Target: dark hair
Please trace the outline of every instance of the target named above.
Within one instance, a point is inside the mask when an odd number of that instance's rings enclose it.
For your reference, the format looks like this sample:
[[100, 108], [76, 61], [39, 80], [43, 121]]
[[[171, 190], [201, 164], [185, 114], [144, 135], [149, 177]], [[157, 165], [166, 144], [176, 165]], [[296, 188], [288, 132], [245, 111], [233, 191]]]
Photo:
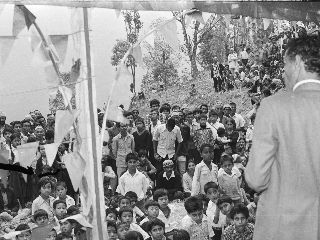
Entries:
[[12, 135], [13, 131], [11, 127], [8, 127], [6, 126], [3, 131], [3, 135], [7, 132], [11, 133]]
[[226, 120], [226, 124], [229, 122], [231, 122], [233, 125], [234, 130], [236, 126], [236, 123], [234, 119], [229, 117], [227, 117]]
[[144, 205], [144, 209], [147, 210], [148, 210], [149, 207], [154, 206], [161, 208], [160, 207], [160, 206], [158, 202], [153, 200], [147, 200]]
[[133, 217], [133, 209], [130, 207], [121, 207], [119, 211], [119, 218], [121, 219], [122, 214], [125, 212], [130, 212], [132, 215]]
[[200, 155], [206, 147], [209, 147], [210, 149], [214, 147], [212, 145], [208, 143], [205, 143], [201, 145], [200, 150]]
[[166, 106], [170, 108], [171, 110], [171, 105], [168, 103], [163, 103], [162, 106]]
[[189, 213], [189, 214], [196, 211], [203, 210], [203, 206], [202, 199], [201, 200], [199, 196], [194, 196], [187, 198], [184, 204], [185, 210], [186, 208], [187, 213]]
[[21, 138], [20, 134], [16, 133], [14, 133], [10, 136], [10, 140], [12, 143], [13, 140], [17, 138], [21, 140]]
[[128, 153], [126, 156], [125, 160], [126, 160], [127, 163], [129, 160], [134, 160], [139, 161], [139, 160], [136, 154], [132, 153]]
[[128, 232], [127, 232], [125, 236], [125, 240], [142, 240], [144, 239], [142, 234], [140, 232], [134, 231], [130, 231]]
[[202, 110], [201, 110], [197, 108], [193, 110], [194, 115], [195, 114], [197, 113], [201, 114], [202, 112]]
[[138, 153], [139, 158], [140, 157], [145, 156], [147, 156], [147, 150], [145, 149], [140, 149]]
[[159, 100], [155, 99], [154, 99], [150, 101], [150, 107], [152, 107], [152, 105], [160, 105], [160, 104]]
[[292, 61], [296, 55], [299, 55], [304, 63], [305, 67], [308, 72], [314, 72], [318, 74], [320, 77], [320, 37], [318, 36], [305, 36], [294, 39], [290, 39], [287, 45], [286, 46], [286, 54]]
[[269, 89], [265, 89], [264, 88], [263, 93], [266, 97], [271, 96], [271, 91]]
[[15, 231], [17, 231], [30, 230], [31, 233], [31, 230], [29, 226], [28, 224], [19, 224], [15, 229]]
[[75, 213], [78, 214], [80, 213], [79, 207], [75, 206], [77, 205], [74, 205], [70, 206], [67, 210], [67, 215], [72, 216], [70, 215], [74, 215], [73, 212], [77, 212]]
[[110, 227], [114, 227], [116, 230], [117, 232], [117, 226], [116, 222], [111, 221], [107, 221], [107, 228]]
[[22, 125], [23, 124], [19, 121], [13, 121], [12, 124], [13, 129], [15, 125], [18, 124]]
[[207, 194], [200, 194], [197, 196], [200, 200], [201, 198], [201, 201], [205, 203], [205, 204], [207, 207], [210, 200], [206, 195]]
[[133, 198], [138, 199], [138, 197], [136, 193], [132, 191], [128, 191], [125, 195], [125, 197], [127, 197], [131, 199]]
[[107, 208], [105, 212], [106, 216], [111, 213], [115, 214], [116, 218], [118, 217], [118, 211], [116, 209], [112, 208]]
[[21, 122], [22, 126], [24, 123], [29, 123], [31, 126], [30, 120], [26, 119], [23, 119]]
[[42, 217], [43, 217], [43, 216], [48, 218], [48, 214], [46, 210], [42, 209], [39, 209], [35, 211], [33, 215], [33, 218], [36, 222], [37, 218]]
[[241, 204], [237, 204], [231, 209], [230, 216], [232, 220], [233, 220], [236, 214], [238, 214], [242, 213], [245, 217], [247, 220], [249, 217], [249, 211], [247, 207], [243, 204], [239, 203]]
[[168, 191], [166, 189], [162, 188], [161, 189], [157, 189], [154, 193], [153, 195], [153, 199], [156, 201], [158, 201], [159, 198], [164, 196], [168, 196]]
[[174, 105], [174, 107], [173, 105], [171, 109], [173, 109], [171, 110], [178, 109], [180, 110], [181, 109], [180, 106], [176, 105]]
[[56, 240], [62, 240], [66, 238], [71, 238], [72, 240], [72, 235], [68, 233], [64, 232], [62, 232], [58, 234], [56, 238]]
[[217, 129], [217, 135], [220, 137], [222, 137], [226, 132], [225, 128], [220, 127], [220, 128]]
[[204, 119], [202, 118], [207, 119], [207, 115], [203, 113], [201, 113], [199, 119]]
[[161, 226], [165, 231], [165, 223], [157, 218], [151, 220], [149, 220], [147, 224], [147, 227], [146, 228], [147, 232], [150, 232], [154, 226]]
[[119, 228], [124, 225], [129, 227], [131, 226], [127, 223], [122, 222], [118, 222], [116, 225], [116, 230], [118, 231]]
[[145, 125], [144, 119], [140, 117], [137, 117], [135, 121], [135, 124], [139, 123], [143, 123], [141, 124]]
[[230, 102], [229, 105], [233, 105], [236, 106], [236, 103], [232, 102]]
[[225, 155], [222, 155], [220, 160], [220, 164], [223, 165], [224, 162], [228, 162], [228, 161], [232, 163], [233, 165], [233, 157], [227, 154], [223, 154]]
[[46, 141], [47, 140], [54, 139], [54, 130], [50, 129], [48, 129], [47, 131], [46, 129], [45, 136]]
[[212, 108], [209, 112], [209, 117], [214, 116], [218, 116], [218, 113], [213, 109]]
[[224, 203], [228, 203], [232, 204], [233, 203], [232, 199], [228, 196], [226, 195], [224, 195], [220, 197], [219, 198], [216, 205], [219, 207], [220, 205]]
[[58, 181], [56, 184], [56, 188], [59, 186], [61, 186], [65, 188], [66, 190], [67, 188], [66, 183], [63, 181]]
[[132, 117], [133, 115], [133, 113], [129, 111], [124, 111], [123, 116], [127, 118], [127, 117], [131, 115]]
[[58, 199], [59, 200], [55, 200], [53, 203], [53, 209], [56, 209], [56, 206], [61, 203], [65, 204], [66, 208], [67, 206], [67, 205], [65, 201]]
[[169, 118], [167, 122], [167, 126], [173, 129], [175, 126], [175, 119], [171, 118]]
[[190, 240], [190, 236], [188, 232], [187, 231], [183, 229], [178, 229], [180, 230], [175, 230], [173, 231], [173, 235], [171, 236], [173, 236], [172, 240]]
[[204, 191], [207, 195], [207, 193], [210, 188], [217, 189], [218, 191], [218, 185], [214, 182], [207, 182], [204, 186]]
[[52, 189], [53, 187], [53, 185], [49, 177], [45, 176], [46, 177], [42, 177], [39, 181], [39, 188], [40, 188], [44, 186], [49, 183], [50, 183]]
[[155, 109], [152, 109], [150, 112], [150, 113], [155, 112], [156, 112], [158, 116], [159, 112]]
[[201, 104], [199, 108], [201, 109], [202, 107], [206, 107], [208, 109], [209, 108], [207, 104]]
[[161, 106], [160, 110], [159, 110], [161, 114], [163, 111], [168, 111], [170, 114], [170, 109], [171, 111], [170, 107], [169, 107], [165, 105], [163, 106]]

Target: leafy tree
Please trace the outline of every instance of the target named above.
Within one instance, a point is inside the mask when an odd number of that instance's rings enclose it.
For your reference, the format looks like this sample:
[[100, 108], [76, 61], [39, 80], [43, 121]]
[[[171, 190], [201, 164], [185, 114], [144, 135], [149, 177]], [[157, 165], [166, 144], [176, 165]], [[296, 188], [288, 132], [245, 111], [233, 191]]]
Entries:
[[112, 50], [111, 62], [112, 66], [117, 66], [120, 62], [124, 56], [126, 52], [127, 52], [130, 46], [130, 43], [125, 40], [118, 40], [120, 39], [116, 40], [116, 43]]

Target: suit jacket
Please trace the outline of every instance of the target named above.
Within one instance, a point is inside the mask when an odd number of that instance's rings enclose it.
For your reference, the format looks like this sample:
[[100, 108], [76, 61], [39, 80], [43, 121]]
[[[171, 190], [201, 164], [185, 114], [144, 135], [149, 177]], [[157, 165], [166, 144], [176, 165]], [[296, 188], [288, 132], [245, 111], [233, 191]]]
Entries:
[[292, 92], [279, 93], [263, 100], [257, 114], [254, 129], [253, 144], [245, 174], [247, 182], [251, 188], [258, 192], [262, 192], [258, 204], [254, 236], [254, 240], [285, 239], [295, 240], [304, 239], [313, 240], [320, 239], [320, 154], [319, 140], [320, 132], [320, 84], [310, 83], [305, 83]]

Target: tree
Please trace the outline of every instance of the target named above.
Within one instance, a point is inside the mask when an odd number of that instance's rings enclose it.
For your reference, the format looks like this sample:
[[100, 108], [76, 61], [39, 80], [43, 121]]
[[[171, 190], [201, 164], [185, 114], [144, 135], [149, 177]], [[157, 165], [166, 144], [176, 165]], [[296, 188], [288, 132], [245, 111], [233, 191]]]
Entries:
[[[140, 15], [138, 11], [134, 10], [125, 10], [120, 12], [123, 14], [126, 29], [127, 37], [127, 41], [131, 46], [135, 44], [137, 42], [140, 30], [141, 29], [143, 25], [140, 19]], [[133, 87], [134, 93], [136, 88], [135, 79], [135, 75], [136, 63], [134, 57], [131, 55], [129, 55], [127, 63], [127, 66], [130, 67], [131, 72], [133, 79]]]
[[112, 66], [117, 66], [123, 58], [125, 54], [128, 50], [130, 46], [130, 43], [125, 40], [118, 40], [120, 39], [116, 40], [116, 43], [112, 50], [111, 62]]

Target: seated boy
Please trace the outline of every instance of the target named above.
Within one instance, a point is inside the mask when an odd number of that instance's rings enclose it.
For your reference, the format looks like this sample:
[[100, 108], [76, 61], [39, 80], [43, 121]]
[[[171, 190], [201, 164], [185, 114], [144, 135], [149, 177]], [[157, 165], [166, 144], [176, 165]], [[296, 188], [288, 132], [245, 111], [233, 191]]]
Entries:
[[252, 240], [253, 238], [254, 226], [252, 223], [248, 223], [249, 213], [248, 209], [245, 205], [241, 204], [236, 204], [232, 209], [230, 213], [230, 216], [233, 221], [233, 224], [229, 226], [224, 230], [223, 235], [223, 239], [227, 240], [236, 239], [241, 239]]
[[59, 182], [57, 182], [56, 187], [57, 198], [54, 200], [64, 200], [62, 201], [66, 202], [67, 208], [68, 208], [73, 205], [75, 205], [75, 202], [73, 198], [67, 195], [67, 187], [65, 182], [61, 181]]
[[142, 234], [144, 239], [146, 239], [149, 237], [147, 233], [138, 225], [135, 223], [133, 223], [133, 212], [132, 208], [128, 207], [122, 207], [124, 208], [120, 208], [119, 213], [119, 217], [120, 221], [126, 223], [130, 225], [130, 230], [136, 231], [141, 233]]
[[225, 218], [225, 221], [221, 221], [221, 223], [222, 229], [223, 229], [229, 225], [231, 224], [232, 220], [230, 214], [232, 207], [233, 209], [234, 204], [232, 200], [229, 196], [225, 195], [220, 197], [219, 198], [216, 205], [218, 205], [217, 206], [223, 215], [225, 215], [225, 217], [223, 216], [221, 217]]
[[[144, 214], [138, 206], [136, 206], [138, 199], [137, 193], [130, 191], [125, 194], [125, 197], [128, 197], [130, 199], [130, 203], [131, 207], [133, 210], [133, 221], [134, 223], [138, 223], [144, 218]], [[138, 203], [141, 204], [141, 202]]]
[[203, 211], [203, 203], [201, 199], [197, 196], [192, 196], [187, 199], [184, 204], [186, 210], [188, 214], [182, 220], [182, 229], [186, 230], [189, 234], [190, 236], [190, 240], [207, 240], [209, 237], [209, 230], [207, 218], [204, 216]]
[[118, 211], [116, 209], [112, 208], [108, 208], [107, 210], [106, 208], [106, 221], [111, 222], [111, 221], [116, 223], [118, 218]]
[[158, 202], [152, 200], [148, 200], [145, 204], [144, 206], [145, 212], [147, 216], [147, 217], [143, 219], [140, 223], [140, 225], [144, 231], [148, 232], [147, 227], [148, 220], [149, 221], [156, 219], [159, 216], [160, 206]]
[[115, 222], [113, 221], [108, 221], [107, 224], [107, 230], [108, 236], [109, 238], [107, 239], [112, 240], [116, 240], [118, 238], [117, 231], [117, 226]]
[[147, 227], [147, 231], [151, 237], [150, 237], [146, 240], [167, 240], [167, 238], [165, 236], [165, 224], [160, 220], [156, 218], [147, 222], [148, 223]]
[[47, 225], [49, 223], [49, 219], [48, 214], [45, 210], [41, 209], [37, 209], [39, 210], [36, 210], [33, 216], [33, 218], [35, 222], [39, 227]]
[[116, 228], [117, 226], [117, 231], [118, 239], [121, 240], [125, 240], [125, 237], [126, 233], [130, 231], [130, 225], [128, 223], [124, 222], [119, 222], [118, 224], [117, 222]]
[[55, 200], [53, 203], [54, 214], [56, 219], [59, 220], [63, 219], [66, 216], [67, 212], [67, 205], [65, 201], [61, 200]]
[[208, 198], [210, 199], [206, 213], [207, 213], [209, 228], [209, 233], [210, 237], [214, 240], [219, 240], [221, 239], [222, 229], [222, 223], [226, 221], [225, 220], [226, 216], [222, 214], [216, 204], [219, 196], [219, 192], [218, 185], [214, 182], [209, 182], [204, 185], [204, 190]]

